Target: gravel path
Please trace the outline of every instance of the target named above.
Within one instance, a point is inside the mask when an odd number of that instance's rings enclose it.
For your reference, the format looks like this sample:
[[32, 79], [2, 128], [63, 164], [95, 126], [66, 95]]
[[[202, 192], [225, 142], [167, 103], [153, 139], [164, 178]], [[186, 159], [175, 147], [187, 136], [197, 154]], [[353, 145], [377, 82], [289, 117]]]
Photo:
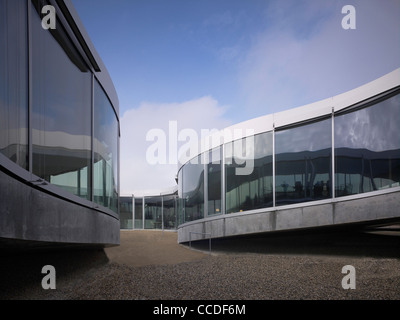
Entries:
[[[168, 240], [168, 246], [159, 251], [158, 258], [149, 259], [146, 264], [135, 265], [132, 236], [154, 237], [154, 234], [136, 233], [127, 234], [121, 233], [121, 247], [100, 250], [45, 253], [11, 257], [3, 257], [0, 269], [2, 289], [0, 295], [0, 299], [24, 299], [91, 300], [104, 299], [108, 300], [133, 299], [167, 300], [171, 299], [200, 300], [206, 299], [229, 300], [310, 299], [314, 300], [341, 299], [365, 299], [400, 300], [400, 255], [386, 254], [382, 256], [332, 255], [317, 254], [253, 252], [249, 253], [230, 251], [218, 251], [217, 244], [213, 255], [193, 251]], [[41, 267], [46, 264], [53, 264], [57, 271], [57, 290], [42, 290], [41, 285]], [[341, 285], [344, 275], [341, 271], [344, 265], [353, 265], [356, 270], [356, 289], [344, 290]], [[170, 260], [174, 255], [170, 253], [174, 251], [177, 258], [175, 264]], [[177, 234], [171, 233], [165, 237], [174, 238]], [[159, 247], [163, 241], [152, 241]], [[393, 248], [398, 248], [398, 238]], [[156, 250], [154, 246], [148, 251]], [[147, 249], [142, 246], [141, 250]]]

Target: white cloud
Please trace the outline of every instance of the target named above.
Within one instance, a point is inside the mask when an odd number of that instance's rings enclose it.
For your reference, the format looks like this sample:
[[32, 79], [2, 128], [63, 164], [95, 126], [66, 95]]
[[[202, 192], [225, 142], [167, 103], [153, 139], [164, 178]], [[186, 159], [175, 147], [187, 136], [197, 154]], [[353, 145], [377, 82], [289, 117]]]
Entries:
[[355, 88], [394, 70], [400, 66], [400, 22], [398, 13], [400, 9], [400, 1], [354, 0], [351, 4], [356, 8], [356, 30], [344, 30], [340, 24], [344, 16], [341, 12], [342, 7], [347, 4], [346, 1], [329, 2], [309, 1], [287, 1], [285, 6], [282, 1], [272, 2], [268, 8], [268, 16], [272, 19], [269, 28], [257, 36], [240, 68], [240, 74], [242, 93], [245, 97], [248, 114], [253, 117], [278, 111], [317, 101]]
[[[223, 117], [228, 108], [227, 106], [222, 106], [212, 97], [207, 96], [201, 98], [179, 103], [142, 103], [139, 108], [126, 111], [121, 119], [121, 143], [120, 147], [121, 151], [121, 195], [127, 195], [134, 194], [141, 195], [145, 193], [159, 192], [160, 190], [167, 189], [175, 185], [175, 176], [177, 172], [177, 164], [159, 164], [153, 165], [149, 164], [146, 158], [146, 152], [149, 147], [154, 144], [154, 141], [146, 141], [146, 136], [149, 131], [153, 129], [160, 129], [166, 134], [167, 140], [167, 153], [170, 147], [169, 140], [169, 122], [173, 121], [177, 123], [177, 127], [178, 133], [184, 129], [191, 129], [196, 131], [200, 138], [202, 129], [222, 129], [232, 124]], [[178, 150], [186, 142], [180, 142], [177, 144]]]

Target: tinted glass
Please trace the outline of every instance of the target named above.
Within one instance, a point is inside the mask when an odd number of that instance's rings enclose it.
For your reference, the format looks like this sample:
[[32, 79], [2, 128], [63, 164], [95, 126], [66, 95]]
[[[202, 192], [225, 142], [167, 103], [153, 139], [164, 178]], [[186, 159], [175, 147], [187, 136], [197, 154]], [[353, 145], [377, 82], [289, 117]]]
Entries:
[[221, 177], [222, 172], [221, 167], [222, 169], [221, 154], [221, 148], [219, 147], [209, 152], [209, 157], [207, 166], [208, 178], [208, 211], [208, 215], [218, 214], [222, 213], [221, 202], [221, 196], [222, 182], [221, 184], [222, 175]]
[[399, 131], [400, 117], [400, 94], [373, 105], [373, 106], [335, 117], [335, 188], [336, 196], [342, 196], [399, 186], [400, 178], [400, 135]]
[[132, 202], [132, 197], [121, 197], [120, 200], [120, 225], [121, 229], [132, 229], [132, 217], [133, 213]]
[[22, 167], [28, 169], [28, 86], [27, 81], [28, 77], [27, 16], [26, 1], [22, 0], [0, 0], [0, 152], [8, 158]]
[[118, 147], [119, 132], [118, 121], [112, 106], [108, 98], [100, 85], [96, 80], [94, 84], [94, 201], [116, 212], [118, 209]]
[[331, 141], [332, 123], [331, 119], [325, 120], [298, 127], [276, 132], [275, 137], [276, 163], [276, 178], [275, 182], [276, 194], [276, 206], [282, 205], [324, 199], [331, 197]]
[[[265, 133], [243, 139], [239, 141], [228, 143], [225, 150], [226, 182], [226, 213], [238, 212], [268, 207], [272, 206], [273, 202], [273, 196], [272, 153], [272, 138], [273, 136], [271, 132]], [[241, 159], [237, 156], [244, 152], [244, 150], [251, 150], [253, 161]], [[238, 170], [247, 166], [249, 170], [243, 174]]]
[[204, 166], [202, 160], [202, 154], [189, 162], [182, 168], [183, 172], [183, 197], [184, 213], [183, 217], [185, 222], [200, 219], [204, 217]]
[[178, 225], [184, 223], [184, 208], [183, 189], [183, 169], [180, 169], [178, 173], [178, 188], [177, 207], [177, 221]]
[[134, 212], [135, 220], [135, 229], [142, 229], [143, 227], [143, 198], [135, 198], [135, 208]]
[[[41, 28], [41, 20], [36, 10], [32, 6], [32, 60], [33, 80], [32, 133], [33, 155], [33, 173], [42, 178], [82, 198], [90, 199], [91, 163], [91, 74], [82, 61], [76, 62], [79, 57], [75, 56], [74, 61], [59, 44], [61, 38], [66, 47], [73, 48], [67, 37], [58, 34], [58, 41], [50, 31]], [[62, 28], [60, 24], [57, 30], [61, 32]]]
[[162, 197], [148, 197], [150, 198], [145, 198], [145, 229], [162, 229]]
[[163, 199], [163, 212], [164, 218], [163, 216], [164, 228], [167, 229], [176, 229], [176, 196], [164, 196]]

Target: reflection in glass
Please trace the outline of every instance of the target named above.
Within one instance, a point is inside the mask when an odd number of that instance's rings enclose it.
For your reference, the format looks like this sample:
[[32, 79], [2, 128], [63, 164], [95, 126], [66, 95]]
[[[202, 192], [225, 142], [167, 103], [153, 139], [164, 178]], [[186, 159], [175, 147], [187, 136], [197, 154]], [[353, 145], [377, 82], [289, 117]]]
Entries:
[[399, 131], [400, 117], [400, 95], [396, 95], [372, 106], [335, 117], [335, 193], [338, 197], [347, 195], [356, 194], [398, 186], [400, 181], [400, 135]]
[[145, 223], [144, 228], [147, 229], [162, 229], [162, 197], [146, 197], [145, 200]]
[[222, 213], [221, 202], [221, 191], [222, 187], [221, 178], [222, 180], [221, 173], [222, 175], [221, 166], [222, 168], [221, 159], [221, 148], [219, 147], [209, 152], [209, 157], [207, 166], [208, 178], [208, 215], [213, 215]]
[[204, 166], [201, 160], [203, 155], [199, 155], [199, 156], [193, 159], [183, 166], [182, 170], [183, 178], [183, 192], [182, 190], [183, 198], [183, 214], [184, 222], [191, 221], [199, 219], [204, 218]]
[[292, 128], [275, 132], [276, 168], [276, 178], [275, 182], [276, 194], [276, 206], [329, 198], [331, 197], [331, 134], [332, 130], [331, 123], [331, 118], [299, 127]]
[[135, 198], [134, 200], [135, 204], [134, 213], [135, 218], [135, 223], [134, 228], [137, 229], [142, 229], [143, 227], [143, 198]]
[[[245, 138], [240, 141], [233, 142], [226, 144], [225, 155], [226, 181], [226, 213], [232, 213], [268, 207], [273, 206], [273, 189], [272, 160], [272, 132], [268, 132], [251, 137]], [[242, 143], [242, 150], [246, 150], [249, 147], [254, 149], [254, 156], [253, 169], [251, 174], [243, 175], [237, 175], [237, 169], [245, 166], [244, 162], [236, 156], [242, 152], [235, 152], [235, 148], [240, 148], [240, 143]], [[246, 144], [250, 144], [247, 148]]]
[[94, 84], [94, 178], [94, 201], [103, 206], [109, 208], [115, 212], [118, 210], [118, 146], [119, 132], [118, 121], [112, 106], [108, 98], [100, 85], [96, 80]]
[[123, 229], [132, 229], [132, 216], [133, 212], [132, 203], [132, 197], [121, 197], [120, 200], [120, 228]]
[[22, 0], [0, 0], [0, 152], [8, 158], [23, 168], [28, 170], [28, 153], [27, 149], [28, 141], [28, 98], [27, 72], [28, 68], [27, 27], [27, 18], [26, 1]]
[[180, 169], [178, 173], [178, 188], [177, 207], [177, 221], [178, 225], [183, 224], [185, 220], [184, 219], [184, 208], [183, 189], [183, 169]]
[[[32, 95], [33, 99], [32, 114], [33, 173], [42, 178], [76, 195], [90, 200], [91, 159], [91, 74], [82, 60], [76, 55], [74, 61], [59, 44], [61, 38], [66, 46], [73, 47], [69, 39], [59, 34], [59, 41], [47, 30], [41, 28], [41, 20], [36, 10], [32, 6], [32, 52], [33, 86]], [[63, 26], [59, 25], [58, 31], [61, 32]]]
[[172, 229], [170, 230], [176, 229], [176, 197], [175, 195], [171, 195], [169, 196], [163, 196], [163, 221], [164, 225], [163, 228], [166, 229]]

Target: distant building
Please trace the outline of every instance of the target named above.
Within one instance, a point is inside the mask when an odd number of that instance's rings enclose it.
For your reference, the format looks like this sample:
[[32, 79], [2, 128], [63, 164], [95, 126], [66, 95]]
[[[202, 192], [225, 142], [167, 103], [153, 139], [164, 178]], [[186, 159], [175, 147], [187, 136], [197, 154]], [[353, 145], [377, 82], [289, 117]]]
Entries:
[[121, 229], [127, 230], [138, 229], [177, 230], [177, 210], [178, 200], [177, 187], [174, 188], [166, 189], [156, 193], [143, 195], [121, 196], [120, 201], [120, 215]]

